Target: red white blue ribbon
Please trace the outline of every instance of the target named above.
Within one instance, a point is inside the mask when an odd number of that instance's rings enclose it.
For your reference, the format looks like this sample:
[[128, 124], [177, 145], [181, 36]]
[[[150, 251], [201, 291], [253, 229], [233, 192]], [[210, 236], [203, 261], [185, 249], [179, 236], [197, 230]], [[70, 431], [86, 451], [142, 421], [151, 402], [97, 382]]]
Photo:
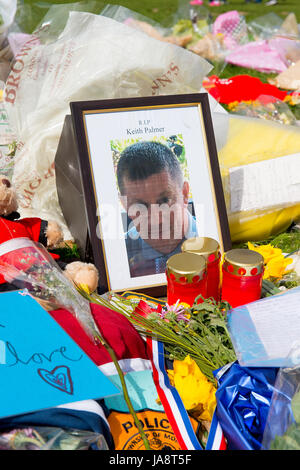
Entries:
[[[196, 436], [187, 412], [177, 391], [171, 384], [165, 366], [164, 348], [162, 343], [156, 341], [151, 338], [147, 338], [147, 342], [151, 353], [151, 360], [153, 372], [153, 377], [157, 390], [160, 399], [173, 430], [179, 444], [182, 450], [204, 450]], [[215, 414], [214, 414], [207, 443], [205, 450], [226, 450], [226, 442], [221, 427]]]
[[227, 447], [224, 435], [220, 424], [218, 419], [216, 415], [216, 413], [214, 413], [207, 442], [205, 450], [226, 450]]

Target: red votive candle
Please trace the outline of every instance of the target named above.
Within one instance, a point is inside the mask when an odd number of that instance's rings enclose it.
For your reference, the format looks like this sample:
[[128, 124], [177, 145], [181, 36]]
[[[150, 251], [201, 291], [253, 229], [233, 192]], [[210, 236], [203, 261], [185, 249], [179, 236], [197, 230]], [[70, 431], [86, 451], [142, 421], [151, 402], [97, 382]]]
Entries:
[[206, 259], [207, 265], [207, 298], [213, 297], [217, 302], [220, 300], [220, 285], [221, 271], [220, 264], [221, 256], [219, 244], [216, 240], [208, 237], [195, 237], [186, 240], [182, 245], [182, 251], [197, 254], [202, 256]]
[[252, 302], [261, 298], [262, 281], [264, 268], [264, 259], [262, 255], [254, 251], [246, 249], [234, 249], [229, 251], [225, 254], [222, 269], [222, 300], [228, 302], [233, 308], [248, 303]]
[[[199, 255], [190, 253], [179, 253], [170, 257], [167, 261], [166, 275], [167, 277], [167, 301], [169, 305], [174, 305], [178, 300], [191, 306], [192, 306], [197, 296], [201, 295], [206, 299], [207, 291], [207, 271], [205, 258]], [[201, 298], [197, 300], [197, 304], [203, 301]]]

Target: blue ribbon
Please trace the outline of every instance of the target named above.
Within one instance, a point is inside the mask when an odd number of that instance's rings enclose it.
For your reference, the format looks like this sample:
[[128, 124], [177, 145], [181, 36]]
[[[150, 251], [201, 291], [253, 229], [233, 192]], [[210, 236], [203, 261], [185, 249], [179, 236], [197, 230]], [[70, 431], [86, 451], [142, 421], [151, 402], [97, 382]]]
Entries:
[[261, 448], [261, 443], [273, 392], [278, 368], [248, 368], [242, 367], [236, 362], [217, 371], [214, 374], [218, 382], [218, 388], [216, 394], [217, 404], [217, 408], [216, 412], [225, 436], [227, 440], [228, 448], [238, 450], [257, 450]]

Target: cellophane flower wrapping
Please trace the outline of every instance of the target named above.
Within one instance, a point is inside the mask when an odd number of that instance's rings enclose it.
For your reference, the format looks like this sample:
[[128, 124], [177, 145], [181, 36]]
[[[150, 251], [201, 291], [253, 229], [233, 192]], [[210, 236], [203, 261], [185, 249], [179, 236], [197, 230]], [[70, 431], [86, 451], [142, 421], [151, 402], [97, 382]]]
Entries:
[[89, 336], [94, 340], [97, 330], [90, 311], [89, 303], [84, 297], [80, 295], [75, 286], [64, 274], [58, 265], [48, 252], [43, 245], [32, 241], [26, 238], [17, 238], [1, 244], [0, 255], [0, 273], [6, 281], [12, 284], [21, 290], [25, 290], [36, 299], [51, 305], [52, 310], [64, 307], [72, 313], [83, 327]]
[[261, 444], [272, 397], [278, 368], [248, 368], [242, 367], [236, 362], [227, 365], [215, 372], [215, 377], [218, 383], [218, 387], [216, 393], [217, 404], [216, 413], [224, 434], [227, 441], [228, 450], [260, 450]]
[[292, 354], [297, 363], [294, 367], [284, 368], [279, 369], [275, 383], [275, 387], [267, 419], [262, 442], [262, 450], [300, 450], [300, 348], [300, 344], [293, 346]]
[[64, 429], [57, 427], [38, 426], [34, 427], [15, 429], [0, 434], [0, 450], [55, 450], [108, 450], [107, 444], [103, 435], [97, 433], [84, 430], [70, 429]]

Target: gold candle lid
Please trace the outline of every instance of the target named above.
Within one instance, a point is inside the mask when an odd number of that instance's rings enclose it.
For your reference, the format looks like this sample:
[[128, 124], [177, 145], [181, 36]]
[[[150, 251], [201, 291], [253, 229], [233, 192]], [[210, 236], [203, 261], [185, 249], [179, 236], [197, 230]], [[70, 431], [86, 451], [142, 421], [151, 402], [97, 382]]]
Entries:
[[167, 268], [167, 276], [176, 281], [184, 284], [187, 283], [196, 283], [203, 279], [203, 278], [206, 273], [206, 261], [204, 257], [196, 254], [183, 252], [184, 253], [179, 253], [172, 256], [168, 259], [166, 264]]
[[223, 266], [225, 270], [232, 274], [239, 276], [254, 276], [263, 272], [264, 268], [264, 260], [263, 256], [259, 253], [252, 250], [246, 249], [233, 249], [225, 253]]
[[201, 255], [205, 257], [208, 262], [213, 261], [219, 257], [219, 253], [220, 247], [218, 242], [214, 239], [207, 237], [194, 237], [188, 239], [184, 241], [181, 247], [182, 252], [189, 252]]

